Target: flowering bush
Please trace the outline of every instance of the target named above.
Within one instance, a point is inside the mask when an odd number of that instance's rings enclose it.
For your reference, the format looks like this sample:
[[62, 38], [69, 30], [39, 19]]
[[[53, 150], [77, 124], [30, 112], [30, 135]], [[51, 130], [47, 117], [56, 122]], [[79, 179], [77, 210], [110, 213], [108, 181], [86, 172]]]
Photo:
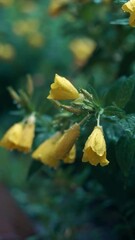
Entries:
[[[3, 109], [1, 117], [1, 137], [0, 143], [2, 158], [1, 181], [5, 181], [9, 186], [20, 194], [13, 193], [29, 214], [38, 221], [40, 227], [36, 238], [59, 239], [135, 239], [134, 227], [135, 222], [134, 189], [135, 131], [135, 107], [134, 103], [135, 89], [135, 83], [134, 18], [135, 2], [131, 0], [123, 3], [102, 0], [98, 1], [78, 0], [71, 1], [67, 0], [47, 1], [20, 1], [0, 1], [1, 20], [4, 27], [0, 29], [1, 36], [0, 43], [1, 104]], [[11, 105], [10, 100], [4, 88], [8, 86], [8, 92], [15, 105]], [[13, 110], [10, 115], [4, 114], [5, 108]], [[7, 153], [3, 148], [14, 151]], [[4, 16], [4, 15], [9, 17], [9, 23]], [[24, 179], [30, 180], [24, 183]]]

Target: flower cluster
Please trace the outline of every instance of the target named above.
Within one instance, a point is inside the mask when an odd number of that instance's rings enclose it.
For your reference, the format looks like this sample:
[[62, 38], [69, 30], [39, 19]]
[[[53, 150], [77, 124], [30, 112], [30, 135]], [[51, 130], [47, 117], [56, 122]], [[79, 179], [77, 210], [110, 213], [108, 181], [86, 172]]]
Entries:
[[[69, 80], [56, 74], [53, 85], [51, 83], [51, 89], [48, 97], [47, 98], [57, 103], [59, 107], [62, 107], [70, 112], [77, 113], [81, 113], [81, 107], [79, 108], [72, 107], [61, 104], [58, 100], [73, 100], [75, 107], [77, 104], [77, 107], [83, 105], [84, 110], [84, 103], [86, 100], [88, 113], [83, 119], [80, 123], [75, 123], [71, 125], [68, 129], [59, 131], [52, 136], [48, 139], [44, 141], [34, 150], [32, 154], [32, 158], [41, 161], [42, 163], [54, 168], [58, 167], [61, 159], [65, 163], [74, 163], [76, 156], [76, 142], [80, 135], [81, 125], [88, 119], [89, 115], [89, 111], [93, 110], [92, 100], [93, 96], [83, 89], [81, 94], [72, 84]], [[24, 152], [30, 152], [31, 150], [35, 133], [35, 114], [32, 113], [29, 117], [26, 118], [21, 122], [14, 124], [6, 133], [3, 137], [0, 142], [0, 146], [4, 147], [10, 150], [14, 150], [15, 149]], [[99, 124], [100, 114], [101, 116], [101, 110], [98, 115], [97, 121], [97, 125], [86, 141], [83, 151], [83, 155], [82, 162], [88, 162], [93, 165], [98, 165], [105, 166], [109, 164], [109, 162], [106, 158], [106, 145], [102, 128]], [[20, 102], [20, 99], [18, 95], [16, 95], [14, 91], [10, 89], [13, 97]]]
[[[109, 162], [106, 158], [106, 145], [103, 133], [102, 127], [100, 126], [96, 126], [86, 142], [85, 145], [83, 152], [83, 157], [82, 161], [84, 162], [88, 162], [93, 165], [95, 165], [95, 166], [99, 164], [102, 166], [108, 165], [110, 163]], [[77, 89], [66, 79], [56, 74], [55, 77], [54, 82], [51, 86], [51, 90], [48, 99], [59, 100], [75, 100], [77, 103], [77, 99], [80, 99], [80, 95]], [[61, 140], [56, 144], [56, 150], [58, 145], [59, 147], [59, 154], [61, 154], [68, 149], [68, 153], [69, 153], [69, 149], [71, 150], [74, 144], [74, 142], [79, 135], [74, 129], [75, 126], [77, 127], [78, 126], [78, 131], [79, 129], [79, 125], [74, 125], [74, 127], [70, 128], [63, 136]], [[56, 154], [55, 152], [55, 157], [58, 157], [57, 156], [58, 151]], [[70, 144], [70, 148], [68, 148], [69, 146]], [[64, 160], [64, 156], [63, 154], [63, 158]]]

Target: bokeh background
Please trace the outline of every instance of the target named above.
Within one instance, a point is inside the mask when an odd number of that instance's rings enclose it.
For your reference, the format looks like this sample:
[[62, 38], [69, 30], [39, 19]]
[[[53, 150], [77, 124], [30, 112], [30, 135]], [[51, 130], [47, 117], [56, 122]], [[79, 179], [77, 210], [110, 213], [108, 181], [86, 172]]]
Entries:
[[[55, 73], [70, 79], [76, 87], [89, 89], [90, 85], [95, 89], [101, 99], [109, 87], [116, 82], [120, 77], [134, 75], [135, 67], [135, 30], [128, 25], [128, 14], [122, 12], [121, 8], [122, 2], [107, 0], [92, 1], [86, 0], [60, 0], [52, 1], [46, 0], [30, 1], [20, 0], [0, 0], [0, 116], [0, 137], [15, 122], [20, 120], [20, 110], [13, 102], [7, 90], [8, 85], [17, 89], [26, 89], [28, 73], [32, 77], [35, 91], [33, 102], [42, 115], [43, 129], [37, 129], [38, 136], [36, 141], [40, 141], [50, 134], [49, 124], [57, 110], [46, 98]], [[129, 121], [123, 120], [123, 126], [128, 128], [127, 133], [123, 136], [118, 123], [119, 119], [111, 117], [102, 121], [107, 141], [108, 158], [111, 164], [104, 168], [91, 166], [87, 164], [81, 163], [82, 149], [84, 143], [95, 124], [94, 120], [83, 131], [82, 139], [78, 144], [77, 161], [72, 165], [63, 165], [55, 171], [45, 166], [39, 169], [37, 165], [34, 174], [27, 178], [32, 161], [31, 156], [16, 152], [10, 152], [0, 148], [0, 180], [9, 190], [20, 206], [29, 216], [37, 233], [28, 239], [80, 240], [125, 239], [135, 239], [135, 214], [134, 165], [130, 168], [131, 157], [135, 161], [135, 143], [133, 142], [135, 130], [134, 124], [135, 116], [134, 92], [125, 109], [130, 116]], [[128, 134], [128, 143], [124, 141], [125, 135], [132, 132], [132, 138]], [[122, 159], [126, 156], [126, 161], [121, 164]]]

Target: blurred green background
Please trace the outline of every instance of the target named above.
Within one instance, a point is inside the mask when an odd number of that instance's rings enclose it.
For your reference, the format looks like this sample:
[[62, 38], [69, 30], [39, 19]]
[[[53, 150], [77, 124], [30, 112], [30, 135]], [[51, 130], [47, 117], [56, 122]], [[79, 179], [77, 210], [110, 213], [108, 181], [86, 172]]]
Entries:
[[[0, 131], [0, 137], [15, 122], [20, 120], [19, 109], [12, 101], [7, 90], [8, 85], [17, 89], [26, 88], [28, 73], [32, 76], [35, 90], [34, 103], [41, 111], [43, 118], [43, 130], [37, 129], [37, 142], [49, 135], [51, 130], [48, 126], [57, 110], [53, 105], [46, 100], [50, 86], [53, 81], [55, 73], [70, 79], [76, 87], [89, 89], [90, 84], [96, 91], [101, 99], [114, 83], [117, 90], [117, 79], [123, 76], [129, 76], [135, 73], [135, 30], [128, 25], [128, 15], [124, 14], [121, 9], [122, 2], [107, 0], [98, 1], [80, 0], [54, 1], [57, 7], [53, 8], [53, 1], [45, 0], [34, 1], [16, 0], [0, 0], [0, 109], [1, 118]], [[37, 233], [32, 239], [49, 239], [60, 240], [67, 239], [74, 240], [131, 239], [135, 239], [135, 192], [134, 188], [135, 132], [135, 106], [134, 102], [135, 96], [135, 90], [125, 108], [127, 115], [122, 121], [115, 115], [102, 120], [107, 144], [108, 157], [110, 164], [104, 168], [91, 166], [81, 162], [83, 145], [95, 124], [94, 120], [82, 130], [82, 138], [78, 143], [77, 161], [72, 165], [63, 165], [55, 171], [45, 166], [27, 179], [28, 172], [32, 161], [31, 156], [15, 152], [9, 152], [4, 149], [0, 148], [0, 181], [7, 186], [22, 208], [27, 212], [34, 223]], [[92, 42], [89, 54], [83, 58], [83, 51], [79, 45], [75, 52], [76, 44], [75, 39], [88, 40]]]

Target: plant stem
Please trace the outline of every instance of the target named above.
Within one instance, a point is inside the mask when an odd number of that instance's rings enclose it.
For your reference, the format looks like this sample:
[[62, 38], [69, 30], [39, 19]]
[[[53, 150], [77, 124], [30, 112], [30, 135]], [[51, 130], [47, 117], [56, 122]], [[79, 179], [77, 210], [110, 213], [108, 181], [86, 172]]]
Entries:
[[90, 115], [91, 114], [87, 114], [80, 122], [79, 125], [82, 125], [89, 119]]
[[97, 121], [97, 126], [100, 127], [100, 118], [103, 113], [103, 111], [105, 110], [101, 109], [98, 114]]

